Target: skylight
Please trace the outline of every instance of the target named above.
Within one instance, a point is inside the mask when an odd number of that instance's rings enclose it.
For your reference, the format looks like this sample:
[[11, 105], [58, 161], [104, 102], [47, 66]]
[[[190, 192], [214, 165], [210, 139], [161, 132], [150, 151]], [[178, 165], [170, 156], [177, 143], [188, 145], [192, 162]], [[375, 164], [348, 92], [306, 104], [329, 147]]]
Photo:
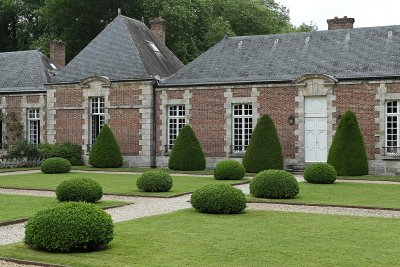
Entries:
[[160, 53], [160, 51], [156, 45], [152, 42], [148, 41], [148, 42], [151, 47], [156, 53]]
[[53, 69], [57, 69], [57, 67], [52, 63], [50, 63], [50, 65]]

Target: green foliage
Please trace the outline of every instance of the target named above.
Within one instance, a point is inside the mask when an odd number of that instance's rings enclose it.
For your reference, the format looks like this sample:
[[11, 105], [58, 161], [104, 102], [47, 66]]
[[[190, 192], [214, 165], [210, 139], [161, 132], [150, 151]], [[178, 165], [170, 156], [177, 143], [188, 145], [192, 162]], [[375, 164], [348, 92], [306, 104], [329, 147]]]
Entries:
[[56, 189], [56, 193], [57, 199], [61, 202], [70, 201], [81, 202], [79, 201], [94, 203], [98, 201], [102, 198], [103, 194], [103, 190], [101, 185], [97, 182], [91, 179], [85, 178], [76, 178], [74, 179], [66, 180], [59, 184]]
[[89, 163], [95, 167], [104, 168], [116, 168], [122, 166], [123, 162], [122, 155], [118, 144], [114, 136], [110, 127], [106, 123], [100, 131], [99, 135], [98, 135], [94, 144], [90, 152], [89, 159]]
[[271, 118], [267, 115], [262, 115], [258, 121], [256, 126], [252, 134], [250, 141], [243, 159], [243, 165], [246, 171], [252, 173], [257, 173], [264, 170], [273, 169], [283, 169], [283, 158], [282, 151], [278, 135], [274, 124]]
[[199, 142], [193, 130], [189, 125], [185, 125], [180, 131], [172, 150], [169, 159], [168, 167], [173, 170], [192, 171], [200, 170], [204, 170], [206, 166], [206, 163], [203, 151]]
[[214, 170], [214, 178], [218, 180], [239, 180], [243, 178], [245, 174], [245, 171], [243, 165], [238, 162], [234, 160], [225, 160], [220, 162], [216, 165], [216, 166]]
[[254, 196], [258, 198], [264, 198], [281, 199], [294, 198], [299, 192], [299, 185], [295, 177], [291, 174], [283, 170], [267, 170], [259, 173], [254, 177], [250, 184], [250, 193]]
[[81, 202], [68, 202], [66, 203], [61, 203], [51, 208], [39, 212], [34, 216], [29, 219], [25, 229], [25, 237], [24, 241], [26, 245], [36, 249], [52, 252], [67, 252], [90, 251], [102, 249], [106, 247], [109, 242], [113, 239], [113, 225], [111, 216], [104, 211], [92, 204]]
[[31, 158], [39, 157], [41, 155], [37, 148], [37, 146], [33, 144], [29, 144], [27, 140], [25, 139], [20, 139], [17, 143], [10, 147], [10, 148], [7, 153], [8, 158], [20, 158], [24, 157]]
[[42, 162], [41, 167], [41, 171], [44, 173], [48, 174], [61, 173], [65, 173], [70, 172], [71, 168], [71, 165], [69, 161], [65, 159], [57, 157], [53, 157], [53, 158], [46, 159], [46, 160]]
[[316, 163], [307, 167], [305, 171], [304, 172], [304, 178], [307, 182], [311, 183], [322, 184], [330, 184], [334, 183], [337, 177], [337, 174], [333, 166], [330, 165], [325, 163]]
[[337, 172], [337, 175], [342, 176], [355, 176], [368, 174], [368, 161], [363, 137], [355, 113], [350, 110], [345, 112], [340, 121], [338, 127], [328, 154], [328, 164], [332, 165]]
[[218, 214], [227, 214], [238, 213], [242, 211], [246, 208], [246, 199], [244, 193], [240, 190], [232, 187], [232, 186], [224, 184], [216, 184], [214, 185], [207, 185], [195, 191], [194, 192], [191, 197], [191, 203], [194, 208], [200, 212]]
[[169, 173], [164, 171], [148, 171], [144, 173], [137, 179], [136, 185], [137, 184], [138, 189], [148, 192], [165, 192], [169, 191], [172, 187], [173, 183], [173, 181]]
[[68, 142], [64, 142], [62, 143], [58, 143], [52, 144], [44, 143], [40, 144], [38, 148], [40, 153], [44, 156], [49, 158], [50, 157], [60, 157], [66, 159], [70, 162], [72, 166], [79, 166], [83, 165], [81, 146], [77, 144], [75, 144]]

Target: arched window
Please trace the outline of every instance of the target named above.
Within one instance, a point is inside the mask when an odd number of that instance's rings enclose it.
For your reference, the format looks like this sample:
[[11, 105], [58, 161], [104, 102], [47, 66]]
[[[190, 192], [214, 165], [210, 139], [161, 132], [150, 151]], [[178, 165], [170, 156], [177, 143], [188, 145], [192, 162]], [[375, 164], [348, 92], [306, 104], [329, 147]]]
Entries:
[[391, 101], [386, 103], [386, 109], [385, 116], [386, 114], [385, 133], [385, 154], [394, 155], [392, 154], [400, 155], [400, 131], [399, 133], [400, 127], [400, 101]]

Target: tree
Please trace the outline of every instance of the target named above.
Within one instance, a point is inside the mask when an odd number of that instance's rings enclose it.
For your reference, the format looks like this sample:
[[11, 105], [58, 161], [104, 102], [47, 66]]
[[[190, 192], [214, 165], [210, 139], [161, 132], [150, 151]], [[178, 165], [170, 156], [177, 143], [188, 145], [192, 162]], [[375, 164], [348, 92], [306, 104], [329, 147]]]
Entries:
[[359, 127], [356, 115], [353, 111], [349, 110], [345, 112], [340, 121], [338, 127], [328, 154], [328, 164], [332, 165], [337, 172], [338, 176], [355, 176], [368, 174], [368, 161], [363, 136]]
[[273, 169], [283, 169], [283, 158], [282, 151], [278, 135], [276, 129], [272, 120], [269, 115], [263, 115], [259, 119], [255, 128], [252, 134], [250, 141], [243, 159], [243, 165], [246, 171], [252, 173], [257, 173], [264, 170]]
[[181, 129], [170, 154], [168, 166], [170, 169], [187, 171], [204, 170], [206, 167], [206, 163], [203, 151], [199, 142], [192, 128], [188, 124]]
[[104, 168], [114, 168], [122, 166], [123, 162], [122, 155], [118, 144], [114, 136], [110, 127], [106, 123], [100, 131], [92, 148], [90, 152], [89, 159], [89, 163], [95, 167]]

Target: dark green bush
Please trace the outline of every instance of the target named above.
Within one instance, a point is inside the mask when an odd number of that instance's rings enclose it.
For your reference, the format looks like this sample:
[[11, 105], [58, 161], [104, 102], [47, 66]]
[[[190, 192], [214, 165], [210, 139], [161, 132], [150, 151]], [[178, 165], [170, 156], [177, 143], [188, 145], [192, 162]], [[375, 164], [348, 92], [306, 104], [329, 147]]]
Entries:
[[79, 166], [83, 165], [82, 153], [81, 146], [77, 144], [75, 144], [68, 142], [64, 142], [62, 143], [58, 143], [52, 144], [44, 143], [40, 144], [38, 149], [42, 155], [48, 158], [51, 157], [60, 157], [66, 159], [70, 162], [72, 166]]
[[67, 252], [90, 251], [102, 249], [106, 247], [109, 242], [113, 239], [113, 225], [111, 216], [101, 209], [90, 203], [78, 202], [65, 202], [39, 212], [28, 220], [25, 230], [25, 244], [33, 248], [53, 252]]
[[148, 192], [164, 192], [168, 191], [172, 188], [173, 182], [171, 177], [169, 173], [164, 171], [148, 171], [144, 173], [137, 179], [137, 187], [141, 190]]
[[368, 161], [363, 136], [360, 130], [356, 115], [351, 111], [349, 110], [345, 112], [340, 121], [331, 146], [329, 150], [328, 158], [327, 162], [334, 167], [338, 176], [351, 176], [368, 175]]
[[102, 198], [103, 192], [102, 186], [97, 182], [91, 179], [85, 178], [75, 178], [77, 179], [72, 179], [64, 181], [57, 186], [56, 190], [56, 194], [57, 198], [60, 202], [71, 201], [75, 201], [77, 202], [82, 201], [87, 202], [94, 203], [98, 201]]
[[119, 146], [114, 136], [110, 127], [106, 123], [100, 131], [99, 135], [98, 135], [94, 144], [90, 152], [89, 159], [89, 163], [95, 167], [102, 168], [116, 168], [122, 166], [123, 162], [122, 154], [121, 154]]
[[218, 180], [239, 180], [243, 178], [245, 174], [245, 171], [243, 165], [238, 162], [234, 160], [225, 160], [220, 162], [216, 165], [216, 166], [214, 170], [214, 178]]
[[169, 160], [168, 166], [170, 169], [177, 170], [189, 171], [204, 170], [206, 166], [206, 163], [203, 151], [199, 142], [196, 137], [195, 133], [189, 125], [185, 125], [181, 130], [174, 145], [170, 155]]
[[307, 167], [305, 171], [304, 172], [304, 178], [307, 182], [311, 183], [322, 184], [330, 184], [334, 183], [337, 177], [336, 171], [335, 171], [334, 167], [328, 164], [324, 163], [316, 163]]
[[283, 158], [282, 151], [278, 135], [276, 129], [272, 120], [268, 115], [263, 115], [259, 119], [250, 139], [249, 145], [246, 150], [243, 160], [243, 165], [246, 171], [252, 173], [257, 173], [264, 170], [273, 169], [283, 169]]
[[70, 171], [71, 169], [71, 165], [69, 161], [65, 159], [57, 157], [53, 157], [53, 158], [46, 159], [46, 160], [42, 162], [41, 166], [41, 170], [42, 172], [47, 174], [58, 173], [66, 173]]
[[242, 211], [246, 208], [246, 199], [244, 193], [240, 190], [226, 184], [214, 184], [212, 185], [207, 185], [197, 190], [192, 194], [191, 199], [191, 203], [194, 208], [200, 212], [218, 214], [227, 214], [238, 213]]
[[11, 158], [20, 158], [24, 157], [31, 158], [39, 157], [41, 155], [37, 147], [37, 145], [31, 144], [30, 145], [26, 139], [22, 139], [18, 141], [12, 146], [11, 146], [7, 153], [7, 156]]
[[259, 173], [254, 177], [250, 184], [250, 193], [254, 196], [258, 198], [266, 198], [279, 199], [294, 198], [299, 192], [299, 185], [295, 177], [291, 174], [283, 170], [267, 170]]

